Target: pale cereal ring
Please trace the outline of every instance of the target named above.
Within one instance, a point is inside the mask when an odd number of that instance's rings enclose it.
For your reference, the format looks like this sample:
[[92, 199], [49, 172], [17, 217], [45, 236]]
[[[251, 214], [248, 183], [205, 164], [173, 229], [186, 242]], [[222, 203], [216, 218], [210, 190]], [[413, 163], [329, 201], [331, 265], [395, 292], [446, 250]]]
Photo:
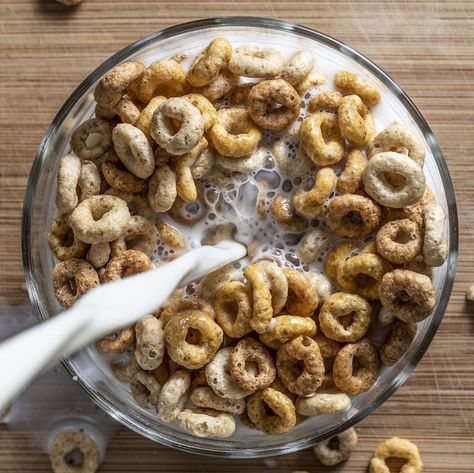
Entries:
[[[376, 201], [380, 204], [389, 207], [400, 208], [414, 204], [422, 198], [426, 188], [426, 180], [422, 169], [415, 161], [408, 159], [402, 154], [391, 152], [384, 152], [376, 155], [371, 158], [367, 165], [364, 177], [364, 183], [365, 191]], [[403, 177], [405, 182], [395, 188], [387, 179], [387, 173], [394, 173]]]
[[238, 108], [231, 108], [227, 109], [222, 109], [218, 111], [216, 121], [209, 131], [209, 138], [212, 144], [221, 155], [231, 157], [244, 157], [250, 155], [257, 147], [262, 137], [262, 133], [257, 126], [253, 123], [247, 110]]
[[155, 227], [153, 225], [148, 219], [137, 215], [130, 218], [126, 229], [120, 238], [111, 242], [111, 248], [112, 256], [126, 250], [137, 250], [145, 254], [150, 257], [156, 247], [158, 239], [158, 234]]
[[425, 275], [404, 269], [396, 269], [385, 274], [380, 284], [379, 289], [380, 298], [382, 305], [395, 315], [399, 319], [405, 322], [418, 322], [424, 319], [430, 314], [436, 303], [436, 294], [431, 279]]
[[332, 439], [329, 439], [318, 443], [312, 448], [315, 455], [322, 464], [328, 466], [334, 466], [348, 459], [352, 453], [358, 442], [358, 438], [354, 428], [351, 428], [333, 437], [338, 439], [338, 447], [335, 449], [330, 447], [329, 444]]
[[64, 307], [69, 307], [80, 297], [85, 293], [94, 287], [99, 285], [99, 279], [96, 271], [87, 261], [76, 258], [70, 258], [55, 265], [52, 273], [53, 287], [55, 296], [59, 303]]
[[[367, 391], [375, 382], [379, 374], [380, 364], [377, 353], [374, 347], [366, 338], [354, 343], [349, 343], [342, 347], [336, 356], [333, 367], [333, 376], [335, 385], [343, 392], [350, 394], [355, 394]], [[357, 368], [353, 369], [353, 363], [355, 357], [359, 363]]]
[[159, 395], [156, 409], [158, 419], [166, 423], [173, 422], [177, 417], [179, 413], [183, 410], [188, 398], [188, 392], [190, 385], [190, 376], [189, 372], [182, 370], [178, 370], [173, 374], [163, 386]]
[[232, 265], [227, 265], [223, 267], [214, 271], [203, 277], [199, 284], [198, 293], [203, 299], [208, 300], [213, 300], [216, 291], [228, 282], [233, 280], [238, 279], [241, 273]]
[[343, 98], [338, 109], [338, 122], [341, 133], [345, 138], [355, 145], [361, 147], [366, 146], [375, 134], [375, 127], [372, 116], [368, 109], [364, 104], [359, 96], [355, 95], [350, 95]]
[[228, 70], [223, 68], [213, 81], [203, 87], [195, 89], [195, 92], [203, 96], [208, 99], [211, 103], [215, 103], [216, 101], [224, 96], [233, 90], [237, 85], [239, 81], [239, 77], [235, 75]]
[[311, 160], [316, 164], [320, 166], [330, 166], [340, 161], [344, 155], [344, 146], [336, 116], [326, 112], [319, 112], [308, 116], [303, 121], [299, 130], [299, 138], [304, 149]]
[[308, 317], [312, 316], [319, 303], [316, 291], [311, 281], [304, 272], [294, 269], [285, 268], [283, 270], [288, 282], [288, 291], [287, 300], [284, 308], [287, 313], [295, 316]]
[[56, 207], [63, 212], [70, 212], [76, 207], [79, 201], [79, 198], [77, 194], [77, 187], [81, 172], [81, 160], [76, 156], [68, 154], [60, 159], [57, 177]]
[[165, 350], [165, 345], [163, 325], [162, 321], [151, 315], [147, 315], [141, 319], [135, 324], [136, 342], [135, 356], [140, 366], [145, 370], [155, 370], [163, 361]]
[[266, 155], [266, 151], [262, 148], [258, 148], [247, 157], [242, 157], [238, 158], [234, 157], [229, 157], [218, 155], [217, 160], [220, 166], [229, 171], [233, 171], [238, 172], [245, 174], [249, 174], [253, 172], [263, 168]]
[[320, 393], [309, 397], [303, 396], [298, 397], [296, 404], [296, 412], [301, 415], [308, 416], [313, 416], [339, 412], [343, 412], [348, 409], [351, 403], [350, 397], [343, 393]]
[[208, 131], [215, 121], [217, 116], [217, 111], [213, 104], [204, 96], [200, 94], [196, 93], [190, 93], [181, 97], [187, 100], [199, 110], [202, 116], [204, 123], [204, 130]]
[[158, 232], [160, 241], [173, 248], [178, 249], [183, 249], [187, 247], [186, 241], [183, 235], [179, 230], [168, 223], [160, 219], [157, 219], [154, 224]]
[[255, 82], [248, 82], [241, 84], [237, 85], [233, 90], [230, 97], [230, 105], [242, 105], [247, 104], [250, 91], [256, 84]]
[[341, 348], [341, 345], [337, 342], [328, 338], [320, 332], [315, 336], [313, 336], [319, 347], [321, 355], [323, 359], [325, 366], [325, 372], [321, 386], [321, 388], [328, 389], [334, 387], [334, 382], [332, 369], [334, 360]]
[[370, 473], [390, 473], [390, 469], [386, 462], [387, 459], [392, 458], [399, 458], [405, 461], [399, 473], [421, 473], [423, 469], [423, 466], [417, 446], [408, 440], [394, 437], [381, 443], [375, 452], [370, 462]]
[[378, 324], [384, 327], [388, 326], [394, 322], [395, 318], [394, 314], [387, 309], [386, 307], [382, 306], [381, 306], [377, 315], [377, 320]]
[[51, 224], [48, 234], [48, 243], [51, 250], [59, 261], [63, 261], [72, 258], [80, 258], [84, 257], [87, 251], [88, 245], [75, 237], [69, 224], [67, 219], [64, 215], [57, 218]]
[[275, 222], [285, 231], [293, 233], [301, 233], [305, 231], [308, 225], [307, 221], [295, 213], [293, 209], [290, 198], [279, 194], [277, 194], [272, 201], [269, 208], [270, 215]]
[[314, 271], [308, 271], [307, 275], [311, 281], [314, 288], [318, 297], [319, 303], [321, 305], [328, 299], [333, 292], [332, 284], [328, 278], [322, 272]]
[[149, 204], [147, 199], [140, 195], [134, 193], [128, 192], [124, 192], [113, 188], [109, 188], [105, 193], [105, 195], [110, 195], [121, 199], [126, 202], [127, 206], [131, 215], [139, 215], [146, 218], [150, 218], [154, 213]]
[[313, 88], [323, 85], [327, 82], [327, 78], [324, 74], [320, 73], [315, 73], [311, 72], [309, 75], [300, 82], [294, 86], [300, 96], [302, 97]]
[[437, 203], [431, 204], [425, 206], [423, 211], [424, 231], [423, 247], [422, 250], [424, 260], [427, 265], [436, 267], [438, 266], [442, 266], [447, 257], [448, 251], [446, 239], [444, 232], [445, 222], [445, 214], [444, 209]]
[[87, 261], [96, 269], [104, 267], [108, 263], [111, 254], [111, 250], [109, 242], [102, 242], [100, 243], [92, 244], [86, 256]]
[[363, 177], [367, 164], [367, 160], [363, 152], [357, 149], [352, 149], [348, 155], [345, 167], [337, 181], [336, 189], [339, 194], [347, 194], [345, 193], [353, 194], [360, 193], [363, 188]]
[[262, 128], [273, 131], [282, 131], [293, 123], [299, 117], [301, 100], [298, 94], [291, 85], [282, 79], [262, 80], [251, 89], [248, 98], [248, 112], [253, 121]]
[[81, 166], [81, 171], [78, 182], [78, 186], [80, 190], [79, 201], [82, 201], [92, 196], [100, 193], [101, 187], [101, 177], [98, 168], [95, 163], [91, 161], [83, 160]]
[[353, 251], [357, 248], [357, 244], [352, 242], [342, 242], [334, 247], [331, 251], [328, 252], [324, 260], [324, 272], [332, 281], [337, 282], [337, 270], [340, 264], [346, 260]]
[[383, 365], [387, 366], [391, 366], [397, 363], [402, 356], [406, 353], [415, 337], [417, 330], [417, 324], [413, 322], [409, 323], [406, 323], [399, 320], [396, 320], [392, 327], [388, 338], [380, 350], [380, 357]]
[[191, 311], [198, 311], [208, 316], [211, 320], [215, 320], [215, 312], [211, 305], [204, 300], [196, 296], [192, 296], [188, 297], [183, 297], [171, 303], [164, 308], [160, 315], [160, 319], [165, 327], [171, 318], [184, 312]]
[[[361, 297], [355, 294], [339, 292], [334, 294], [326, 301], [322, 307], [318, 318], [321, 330], [327, 338], [340, 342], [354, 342], [362, 338], [366, 333], [370, 325], [372, 313], [372, 309], [369, 303]], [[349, 325], [345, 325], [341, 323], [340, 318], [349, 315], [352, 317]]]
[[218, 37], [212, 40], [207, 47], [196, 56], [193, 62], [190, 66], [187, 75], [187, 80], [192, 86], [199, 87], [205, 86], [214, 80], [230, 58], [232, 54], [232, 45], [227, 39]]
[[260, 341], [270, 348], [276, 350], [285, 343], [301, 335], [305, 335], [312, 338], [316, 333], [317, 329], [315, 321], [309, 317], [303, 317], [291, 315], [281, 315], [274, 318], [267, 331], [260, 334], [259, 337]]
[[136, 121], [135, 126], [142, 131], [150, 144], [154, 144], [154, 141], [151, 135], [150, 131], [153, 115], [157, 107], [163, 102], [167, 100], [165, 96], [158, 96], [152, 98], [144, 109], [140, 113]]
[[367, 236], [380, 225], [381, 215], [381, 209], [374, 201], [369, 198], [352, 194], [345, 194], [341, 196], [337, 196], [329, 202], [328, 206], [325, 212], [325, 221], [327, 226], [335, 235], [346, 238], [362, 238]]
[[226, 399], [218, 396], [209, 386], [195, 388], [193, 391], [190, 398], [194, 405], [198, 407], [215, 409], [216, 411], [227, 412], [236, 415], [244, 414], [246, 404], [244, 399]]
[[302, 335], [282, 345], [278, 350], [276, 356], [276, 368], [280, 379], [290, 392], [300, 395], [309, 395], [314, 393], [322, 384], [325, 372], [325, 366], [317, 343], [311, 338], [305, 335]]
[[298, 249], [299, 255], [301, 262], [307, 264], [312, 262], [316, 260], [319, 256], [322, 250], [328, 243], [329, 239], [329, 235], [323, 230], [319, 228], [308, 231], [301, 241]]
[[100, 353], [106, 356], [116, 356], [124, 353], [135, 341], [135, 330], [133, 326], [130, 326], [119, 330], [104, 337], [96, 342], [96, 346]]
[[227, 438], [233, 435], [236, 427], [234, 418], [232, 415], [212, 409], [195, 408], [193, 409], [186, 409], [177, 415], [176, 424], [184, 430], [196, 437], [203, 438]]
[[336, 111], [341, 103], [344, 95], [337, 91], [325, 91], [311, 97], [308, 103], [308, 112], [325, 111]]
[[130, 249], [122, 252], [110, 259], [106, 267], [104, 277], [104, 281], [107, 282], [118, 280], [128, 276], [141, 273], [152, 269], [152, 263], [147, 255], [139, 251]]
[[73, 133], [71, 137], [70, 144], [71, 148], [81, 159], [94, 160], [105, 154], [112, 146], [112, 127], [108, 121], [98, 118], [92, 118], [82, 123]]
[[314, 57], [312, 53], [308, 51], [299, 51], [294, 53], [290, 59], [286, 64], [279, 77], [293, 86], [302, 82], [309, 74], [312, 70], [314, 65]]
[[[299, 144], [299, 141], [295, 137], [288, 133], [285, 133], [276, 138], [273, 142], [272, 149], [273, 154], [277, 162], [279, 171], [284, 175], [292, 178], [296, 176], [301, 176], [310, 170], [313, 165], [313, 163]], [[297, 150], [293, 159], [289, 153], [289, 146], [292, 148], [296, 146]]]
[[154, 375], [150, 372], [140, 370], [131, 377], [130, 388], [131, 394], [138, 405], [144, 408], [156, 408], [156, 407], [161, 389], [161, 387]]
[[338, 71], [334, 77], [334, 83], [336, 87], [357, 95], [369, 105], [375, 105], [379, 103], [381, 95], [379, 91], [371, 84], [354, 73], [347, 71]]
[[97, 195], [89, 198], [80, 203], [73, 211], [70, 218], [70, 225], [76, 237], [80, 240], [90, 244], [115, 240], [125, 231], [130, 218], [130, 214], [126, 202], [119, 198], [108, 195]]
[[[296, 414], [294, 405], [290, 398], [284, 394], [270, 387], [251, 395], [247, 402], [247, 414], [251, 422], [260, 430], [270, 435], [276, 435], [285, 433], [291, 430], [296, 425]], [[267, 413], [267, 408], [273, 412], [271, 414]]]
[[167, 164], [156, 169], [149, 182], [148, 191], [148, 200], [151, 207], [154, 211], [159, 213], [166, 212], [171, 209], [177, 197], [176, 178], [176, 174]]
[[240, 76], [258, 78], [269, 77], [273, 77], [281, 73], [284, 68], [285, 64], [281, 54], [278, 50], [271, 48], [265, 48], [254, 45], [249, 45], [235, 48], [228, 63], [229, 70], [236, 75]]
[[191, 175], [193, 179], [201, 179], [208, 175], [216, 160], [215, 153], [213, 149], [208, 147], [203, 150], [199, 154], [191, 167]]
[[120, 191], [130, 193], [141, 192], [144, 188], [146, 184], [145, 180], [140, 178], [129, 172], [117, 155], [115, 151], [111, 150], [106, 154], [101, 166], [102, 173], [106, 181], [111, 187]]

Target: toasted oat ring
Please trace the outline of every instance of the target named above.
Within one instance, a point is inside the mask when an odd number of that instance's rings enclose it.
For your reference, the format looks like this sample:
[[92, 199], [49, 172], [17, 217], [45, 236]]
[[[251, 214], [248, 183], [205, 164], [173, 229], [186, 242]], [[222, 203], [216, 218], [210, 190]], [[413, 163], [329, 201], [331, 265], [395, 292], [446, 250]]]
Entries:
[[238, 279], [241, 274], [241, 271], [236, 269], [232, 264], [230, 264], [214, 271], [203, 277], [199, 284], [198, 292], [199, 296], [206, 300], [213, 300], [216, 291], [228, 282], [234, 280]]
[[169, 379], [165, 383], [162, 388], [158, 398], [158, 402], [156, 407], [157, 413], [157, 417], [163, 422], [168, 423], [174, 421], [182, 410], [183, 410], [188, 398], [188, 391], [190, 386], [191, 380], [189, 372], [179, 369], [173, 373]]
[[273, 131], [282, 131], [294, 122], [299, 117], [301, 100], [298, 94], [290, 84], [282, 79], [262, 80], [251, 89], [248, 98], [248, 112], [253, 121], [262, 128]]
[[299, 130], [299, 135], [303, 147], [307, 154], [314, 163], [320, 166], [330, 166], [340, 161], [344, 155], [344, 146], [337, 119], [334, 115], [326, 112], [319, 112], [311, 115], [304, 119]]
[[254, 45], [249, 45], [236, 48], [233, 52], [228, 64], [229, 70], [236, 75], [240, 76], [256, 78], [273, 77], [279, 74], [283, 69], [285, 65], [281, 54], [278, 50], [271, 48], [264, 48]]
[[315, 271], [308, 271], [307, 275], [311, 281], [316, 291], [320, 305], [329, 298], [333, 291], [332, 285], [328, 277], [321, 272]]
[[330, 251], [327, 254], [324, 260], [324, 271], [326, 275], [333, 281], [337, 281], [337, 269], [341, 263], [345, 261], [353, 251], [357, 248], [357, 244], [352, 242], [342, 242], [336, 246]]
[[421, 252], [422, 246], [422, 235], [421, 228], [414, 221], [407, 219], [394, 220], [387, 223], [381, 227], [376, 236], [376, 248], [378, 253], [383, 257], [389, 261], [396, 264], [402, 264], [411, 261]]
[[198, 297], [192, 296], [194, 297], [187, 297], [181, 298], [164, 308], [160, 315], [160, 319], [163, 323], [163, 327], [166, 327], [167, 323], [175, 316], [181, 313], [189, 311], [198, 311], [208, 316], [212, 320], [216, 318], [214, 310], [211, 305], [204, 300]]
[[400, 458], [406, 461], [400, 470], [400, 473], [421, 473], [423, 469], [423, 466], [418, 449], [415, 444], [405, 439], [394, 437], [380, 444], [374, 454], [370, 462], [370, 473], [390, 473], [390, 469], [386, 462], [387, 458]]
[[383, 277], [387, 272], [391, 271], [392, 267], [390, 263], [380, 256], [372, 253], [365, 253], [350, 257], [339, 265], [337, 271], [337, 280], [342, 289], [351, 293], [357, 294], [369, 300], [379, 300], [379, 289], [380, 283]]
[[59, 303], [64, 307], [69, 307], [80, 297], [89, 290], [99, 285], [99, 278], [96, 271], [87, 261], [76, 258], [70, 258], [55, 265], [52, 273], [53, 287], [55, 296]]
[[[340, 342], [354, 342], [362, 338], [366, 333], [370, 325], [372, 313], [372, 309], [369, 303], [361, 297], [355, 294], [339, 292], [332, 295], [324, 304], [321, 309], [319, 316], [320, 327], [325, 336], [330, 339]], [[349, 326], [343, 325], [339, 319], [347, 315], [351, 315], [351, 321]]]
[[140, 251], [131, 249], [122, 252], [110, 259], [109, 263], [107, 264], [104, 276], [104, 281], [107, 282], [122, 279], [122, 278], [147, 271], [152, 268], [152, 264], [148, 256]]
[[327, 389], [334, 387], [334, 382], [332, 368], [334, 360], [337, 354], [341, 350], [341, 345], [337, 342], [326, 337], [323, 333], [319, 332], [316, 336], [313, 337], [318, 344], [320, 351], [322, 357], [325, 365], [325, 372], [321, 387]]
[[187, 247], [186, 241], [182, 233], [178, 229], [166, 222], [160, 219], [157, 219], [154, 224], [158, 232], [160, 241], [161, 241], [172, 248], [179, 249], [183, 249]]
[[165, 345], [163, 325], [162, 321], [151, 315], [147, 315], [138, 321], [135, 326], [136, 338], [136, 343], [135, 356], [140, 366], [145, 370], [155, 370], [162, 364], [165, 351]]
[[344, 95], [337, 91], [325, 91], [311, 97], [311, 98], [308, 104], [308, 109], [310, 112], [323, 111], [336, 111], [341, 103]]
[[123, 251], [131, 249], [140, 251], [150, 257], [156, 247], [158, 239], [158, 234], [156, 229], [150, 221], [143, 217], [137, 215], [131, 217], [125, 231], [120, 238], [112, 242], [111, 243], [111, 254], [114, 256]]
[[305, 335], [302, 335], [284, 344], [278, 349], [276, 357], [276, 366], [279, 378], [288, 389], [290, 391], [299, 395], [309, 395], [314, 393], [322, 384], [325, 372], [324, 362], [320, 352], [318, 344], [311, 338]]
[[352, 143], [357, 146], [362, 147], [366, 146], [375, 134], [375, 126], [373, 122], [372, 116], [368, 109], [364, 104], [359, 96], [355, 95], [350, 95], [343, 98], [338, 109], [338, 123], [342, 135]]
[[[273, 359], [268, 350], [262, 343], [252, 338], [244, 338], [239, 341], [230, 354], [229, 365], [230, 374], [240, 387], [246, 390], [253, 391], [264, 389], [272, 384], [276, 376], [276, 370]], [[257, 368], [256, 372], [248, 368], [247, 363], [253, 363]]]
[[234, 88], [230, 97], [230, 104], [235, 106], [236, 105], [246, 105], [248, 101], [248, 96], [251, 89], [257, 84], [254, 82], [247, 82], [238, 85]]
[[198, 387], [194, 389], [191, 395], [191, 401], [198, 407], [214, 409], [223, 412], [228, 412], [235, 415], [239, 415], [244, 413], [246, 404], [244, 399], [225, 399], [219, 396], [208, 386]]
[[283, 270], [288, 282], [288, 291], [287, 300], [284, 308], [288, 314], [304, 317], [308, 317], [312, 316], [319, 303], [316, 291], [312, 284], [310, 279], [301, 271], [294, 269], [285, 268]]
[[281, 315], [273, 319], [267, 331], [259, 335], [260, 341], [270, 348], [276, 350], [285, 343], [301, 335], [312, 337], [316, 334], [317, 328], [315, 321], [309, 317], [303, 317], [291, 315]]
[[297, 399], [296, 406], [296, 412], [301, 415], [307, 416], [311, 416], [339, 412], [344, 412], [350, 406], [351, 402], [350, 397], [343, 393], [321, 393], [308, 397], [302, 396]]
[[152, 98], [148, 103], [146, 107], [141, 111], [136, 121], [135, 126], [142, 131], [151, 145], [155, 143], [151, 135], [150, 131], [153, 115], [157, 107], [163, 102], [167, 100], [165, 96], [158, 96]]
[[125, 352], [135, 341], [135, 330], [133, 326], [129, 326], [106, 336], [96, 342], [96, 346], [99, 351], [104, 355], [109, 356], [116, 356], [121, 354]]
[[339, 194], [344, 194], [348, 193], [353, 194], [359, 193], [363, 188], [363, 177], [367, 164], [367, 160], [363, 152], [357, 149], [352, 149], [349, 154], [344, 169], [339, 177], [337, 181], [336, 189]]
[[[167, 350], [168, 354], [173, 361], [189, 369], [199, 369], [213, 359], [223, 340], [223, 333], [221, 328], [206, 314], [200, 311], [190, 310], [181, 313], [171, 318], [165, 326], [165, 335]], [[197, 335], [197, 344], [192, 344], [187, 341], [188, 333], [193, 330], [199, 332]]]
[[228, 109], [222, 109], [218, 111], [216, 121], [209, 131], [209, 138], [212, 144], [221, 155], [231, 157], [244, 157], [253, 153], [261, 140], [262, 134], [258, 127], [253, 123], [247, 110], [238, 108], [230, 108]]
[[125, 230], [130, 218], [130, 214], [126, 202], [119, 198], [109, 195], [97, 195], [89, 198], [80, 203], [73, 211], [70, 218], [70, 225], [76, 237], [80, 240], [90, 244], [114, 240], [120, 236]]
[[[247, 413], [250, 420], [258, 429], [270, 435], [276, 435], [285, 433], [291, 430], [296, 425], [296, 417], [295, 406], [289, 397], [275, 389], [269, 387], [250, 396], [247, 402]], [[266, 406], [272, 411], [272, 414], [268, 414]]]
[[344, 194], [329, 201], [328, 207], [325, 212], [325, 221], [329, 229], [337, 236], [348, 238], [362, 238], [369, 235], [373, 231], [380, 225], [381, 215], [381, 209], [374, 201], [369, 198], [352, 194]]
[[298, 249], [300, 261], [307, 264], [313, 262], [319, 257], [322, 250], [328, 243], [329, 239], [328, 233], [320, 228], [316, 228], [307, 232], [301, 241]]
[[64, 215], [54, 220], [52, 223], [48, 233], [48, 243], [50, 248], [58, 259], [62, 261], [72, 258], [80, 258], [84, 257], [87, 251], [88, 245], [75, 237], [69, 224], [68, 220]]
[[338, 440], [338, 446], [335, 450], [328, 445], [332, 439], [328, 439], [318, 443], [312, 448], [315, 455], [322, 464], [328, 466], [334, 466], [348, 459], [352, 453], [353, 449], [357, 446], [358, 438], [354, 428], [351, 428], [335, 436]]
[[[376, 201], [380, 204], [389, 207], [400, 208], [414, 204], [421, 199], [426, 189], [426, 180], [422, 169], [415, 161], [408, 159], [402, 154], [391, 152], [384, 152], [376, 155], [371, 158], [368, 163], [365, 171], [364, 182], [365, 191]], [[395, 187], [388, 181], [387, 177], [388, 173], [394, 173], [403, 177], [405, 182]]]
[[160, 384], [152, 373], [148, 371], [140, 370], [131, 377], [130, 387], [131, 393], [137, 404], [144, 408], [156, 408], [161, 388]]
[[190, 93], [181, 97], [187, 100], [199, 110], [202, 116], [204, 123], [204, 130], [208, 131], [214, 123], [216, 119], [217, 115], [217, 111], [213, 104], [204, 96], [200, 94], [196, 93]]
[[92, 118], [81, 124], [73, 133], [70, 141], [70, 145], [74, 153], [76, 153], [81, 159], [94, 160], [105, 154], [112, 146], [112, 129], [110, 123], [105, 120], [97, 118]]
[[379, 103], [381, 95], [379, 91], [371, 84], [354, 73], [347, 71], [338, 71], [334, 77], [334, 83], [336, 87], [350, 92], [353, 94], [357, 95], [369, 105], [375, 105]]
[[87, 261], [95, 268], [98, 270], [103, 268], [108, 262], [110, 258], [111, 251], [109, 242], [100, 242], [102, 243], [91, 244], [86, 256]]
[[192, 409], [186, 409], [179, 413], [176, 419], [176, 424], [182, 429], [196, 437], [203, 438], [227, 438], [233, 435], [236, 427], [234, 417], [227, 413], [212, 409], [206, 408], [194, 408]]
[[195, 89], [195, 92], [198, 93], [206, 98], [212, 103], [214, 103], [221, 98], [232, 91], [237, 85], [239, 81], [239, 77], [235, 75], [228, 70], [224, 68], [220, 72], [215, 79], [208, 84], [203, 87]]
[[150, 218], [154, 213], [149, 204], [147, 199], [141, 195], [128, 192], [124, 192], [117, 189], [111, 187], [105, 191], [105, 195], [109, 195], [120, 198], [125, 201], [129, 209], [130, 215], [139, 215], [146, 218]]
[[140, 192], [145, 188], [146, 181], [136, 176], [127, 170], [117, 155], [114, 150], [110, 150], [105, 156], [103, 163], [102, 161], [101, 169], [104, 177], [108, 184], [113, 188], [123, 192], [132, 193]]
[[129, 124], [134, 126], [139, 118], [141, 111], [141, 105], [136, 103], [131, 97], [126, 94], [122, 98], [119, 102], [114, 108], [115, 113], [119, 116], [120, 120], [124, 123]]
[[379, 287], [380, 298], [382, 305], [395, 315], [399, 319], [405, 322], [418, 322], [424, 319], [430, 314], [436, 303], [436, 294], [431, 280], [428, 276], [404, 269], [397, 269], [387, 273], [383, 277]]
[[[333, 367], [333, 376], [335, 384], [340, 391], [350, 394], [356, 394], [369, 390], [376, 380], [379, 374], [380, 364], [377, 353], [373, 345], [368, 340], [364, 339], [354, 343], [349, 343], [342, 347], [336, 356]], [[359, 366], [353, 370], [353, 364], [354, 358], [358, 358]]]
[[435, 203], [426, 205], [423, 211], [424, 235], [422, 252], [425, 263], [430, 266], [439, 266], [443, 265], [447, 257], [448, 251], [446, 239], [444, 232], [444, 228], [445, 214], [444, 210], [440, 205]]
[[81, 167], [81, 171], [78, 182], [78, 186], [80, 190], [79, 201], [82, 201], [92, 196], [100, 193], [101, 187], [101, 177], [98, 168], [95, 163], [91, 161], [83, 160]]
[[299, 51], [294, 53], [290, 59], [286, 64], [279, 77], [294, 86], [300, 83], [309, 75], [313, 68], [314, 64], [314, 55], [309, 51]]
[[310, 74], [299, 83], [294, 86], [301, 98], [314, 87], [319, 87], [323, 85], [327, 82], [327, 78], [324, 74], [320, 73], [315, 73], [311, 72]]
[[295, 213], [292, 206], [290, 198], [287, 197], [280, 194], [277, 194], [270, 204], [269, 212], [273, 220], [285, 231], [293, 233], [301, 233], [305, 231], [308, 225], [307, 221]]
[[217, 161], [221, 167], [228, 171], [232, 171], [239, 172], [245, 174], [249, 174], [260, 169], [264, 168], [264, 162], [266, 155], [265, 149], [261, 148], [257, 148], [254, 152], [247, 157], [236, 158], [234, 157], [226, 157], [218, 154]]
[[81, 172], [81, 160], [76, 156], [68, 154], [62, 157], [59, 162], [59, 166], [57, 176], [57, 182], [56, 205], [58, 209], [64, 212], [70, 212], [76, 207], [79, 201], [79, 198], [77, 194], [77, 188]]
[[[278, 166], [279, 171], [284, 175], [292, 178], [298, 176], [300, 177], [307, 173], [314, 164], [306, 154], [299, 142], [298, 138], [289, 133], [284, 133], [275, 139], [272, 144], [272, 151]], [[290, 158], [292, 157], [288, 152], [289, 147], [297, 149], [293, 159]]]
[[155, 170], [149, 182], [148, 191], [148, 200], [151, 207], [155, 212], [165, 212], [171, 209], [177, 197], [176, 178], [175, 172], [167, 165], [163, 165]]
[[391, 366], [397, 363], [402, 356], [406, 353], [415, 337], [417, 330], [417, 324], [413, 322], [407, 323], [403, 322], [400, 320], [396, 320], [393, 325], [387, 340], [384, 343], [380, 350], [380, 357], [383, 365], [387, 366]]

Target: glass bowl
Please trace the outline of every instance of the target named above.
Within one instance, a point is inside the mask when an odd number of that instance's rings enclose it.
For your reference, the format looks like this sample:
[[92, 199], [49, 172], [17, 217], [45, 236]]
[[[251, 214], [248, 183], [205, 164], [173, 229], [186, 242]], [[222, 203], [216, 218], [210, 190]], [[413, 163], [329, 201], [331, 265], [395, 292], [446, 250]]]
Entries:
[[427, 151], [425, 172], [438, 200], [447, 210], [446, 233], [449, 246], [449, 254], [446, 264], [434, 270], [434, 284], [437, 291], [437, 303], [432, 315], [421, 323], [415, 340], [408, 351], [395, 366], [383, 370], [376, 384], [367, 392], [354, 397], [350, 409], [343, 413], [308, 418], [285, 435], [269, 436], [243, 426], [229, 439], [202, 439], [191, 436], [172, 425], [160, 423], [153, 414], [136, 405], [125, 386], [113, 378], [106, 363], [96, 356], [94, 348], [88, 348], [63, 361], [66, 367], [93, 400], [113, 417], [129, 428], [161, 444], [191, 452], [209, 455], [246, 458], [282, 454], [305, 448], [334, 435], [357, 423], [385, 401], [407, 378], [426, 351], [440, 323], [448, 303], [453, 283], [457, 253], [457, 218], [454, 192], [446, 164], [438, 144], [428, 125], [414, 104], [396, 83], [376, 65], [356, 51], [332, 38], [309, 28], [279, 21], [252, 17], [228, 17], [201, 20], [172, 27], [146, 37], [121, 50], [106, 61], [87, 77], [67, 100], [51, 124], [41, 144], [28, 181], [23, 212], [22, 243], [27, 285], [31, 301], [40, 319], [46, 320], [60, 310], [52, 292], [51, 273], [54, 261], [47, 243], [47, 231], [54, 214], [55, 178], [60, 157], [68, 151], [70, 136], [75, 127], [92, 115], [94, 107], [93, 90], [97, 82], [106, 71], [123, 61], [138, 60], [148, 64], [153, 60], [170, 57], [185, 50], [193, 56], [206, 45], [212, 37], [225, 36], [235, 45], [256, 43], [294, 51], [303, 49], [312, 51], [316, 59], [316, 69], [331, 74], [338, 69], [349, 69], [372, 81], [382, 92], [383, 99], [374, 115], [380, 129], [395, 119], [425, 139]]

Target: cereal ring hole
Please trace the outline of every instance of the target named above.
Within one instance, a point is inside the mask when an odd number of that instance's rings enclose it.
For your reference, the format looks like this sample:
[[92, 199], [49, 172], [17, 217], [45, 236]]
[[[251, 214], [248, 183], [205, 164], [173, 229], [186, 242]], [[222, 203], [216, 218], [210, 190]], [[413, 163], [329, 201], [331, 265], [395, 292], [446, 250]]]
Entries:
[[395, 457], [389, 457], [385, 459], [385, 463], [389, 469], [390, 473], [399, 473], [406, 462], [404, 459]]
[[398, 173], [390, 171], [386, 171], [380, 174], [379, 177], [395, 191], [401, 188], [405, 185], [406, 181], [406, 177]]
[[345, 216], [343, 220], [344, 222], [352, 225], [357, 226], [363, 225], [363, 219], [360, 213], [356, 211], [349, 211]]
[[334, 450], [338, 451], [340, 448], [340, 443], [339, 438], [340, 437], [337, 436], [333, 437], [329, 440], [328, 445], [327, 445], [330, 450]]
[[69, 465], [69, 466], [74, 468], [78, 468], [82, 466], [84, 462], [84, 455], [82, 451], [78, 448], [73, 448], [73, 449], [66, 453], [63, 457], [65, 464]]
[[100, 133], [92, 132], [93, 133], [89, 133], [85, 141], [85, 144], [87, 148], [91, 149], [95, 147], [100, 145], [102, 139], [102, 135]]
[[190, 327], [187, 332], [185, 339], [186, 342], [192, 345], [200, 345], [202, 341], [202, 336], [200, 331], [191, 327]]

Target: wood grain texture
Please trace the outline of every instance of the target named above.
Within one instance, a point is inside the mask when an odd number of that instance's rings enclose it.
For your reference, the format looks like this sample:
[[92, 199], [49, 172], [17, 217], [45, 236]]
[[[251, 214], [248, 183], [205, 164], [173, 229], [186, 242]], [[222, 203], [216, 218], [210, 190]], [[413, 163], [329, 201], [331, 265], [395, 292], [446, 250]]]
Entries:
[[[77, 8], [68, 8], [49, 0], [0, 0], [0, 316], [14, 309], [19, 317], [26, 312], [27, 298], [22, 286], [23, 278], [20, 253], [20, 215], [26, 179], [39, 142], [57, 110], [79, 82], [93, 69], [114, 52], [140, 37], [161, 28], [201, 17], [239, 14], [265, 16], [297, 22], [335, 36], [367, 55], [397, 80], [418, 106], [432, 127], [444, 151], [457, 192], [460, 220], [460, 255], [455, 286], [446, 316], [434, 342], [410, 379], [394, 396], [359, 426], [360, 440], [357, 450], [346, 464], [334, 469], [320, 467], [310, 451], [265, 460], [243, 461], [218, 460], [188, 455], [159, 446], [122, 428], [109, 444], [101, 472], [187, 472], [191, 470], [211, 472], [288, 472], [298, 470], [360, 473], [366, 471], [370, 455], [381, 440], [396, 435], [412, 439], [420, 447], [427, 473], [472, 473], [474, 469], [474, 367], [473, 360], [474, 308], [465, 305], [464, 292], [474, 278], [474, 191], [473, 166], [474, 106], [474, 1], [302, 1], [284, 0], [262, 1], [204, 1], [86, 0]], [[28, 433], [0, 428], [0, 472], [30, 472], [51, 471], [47, 457], [28, 445]]]

